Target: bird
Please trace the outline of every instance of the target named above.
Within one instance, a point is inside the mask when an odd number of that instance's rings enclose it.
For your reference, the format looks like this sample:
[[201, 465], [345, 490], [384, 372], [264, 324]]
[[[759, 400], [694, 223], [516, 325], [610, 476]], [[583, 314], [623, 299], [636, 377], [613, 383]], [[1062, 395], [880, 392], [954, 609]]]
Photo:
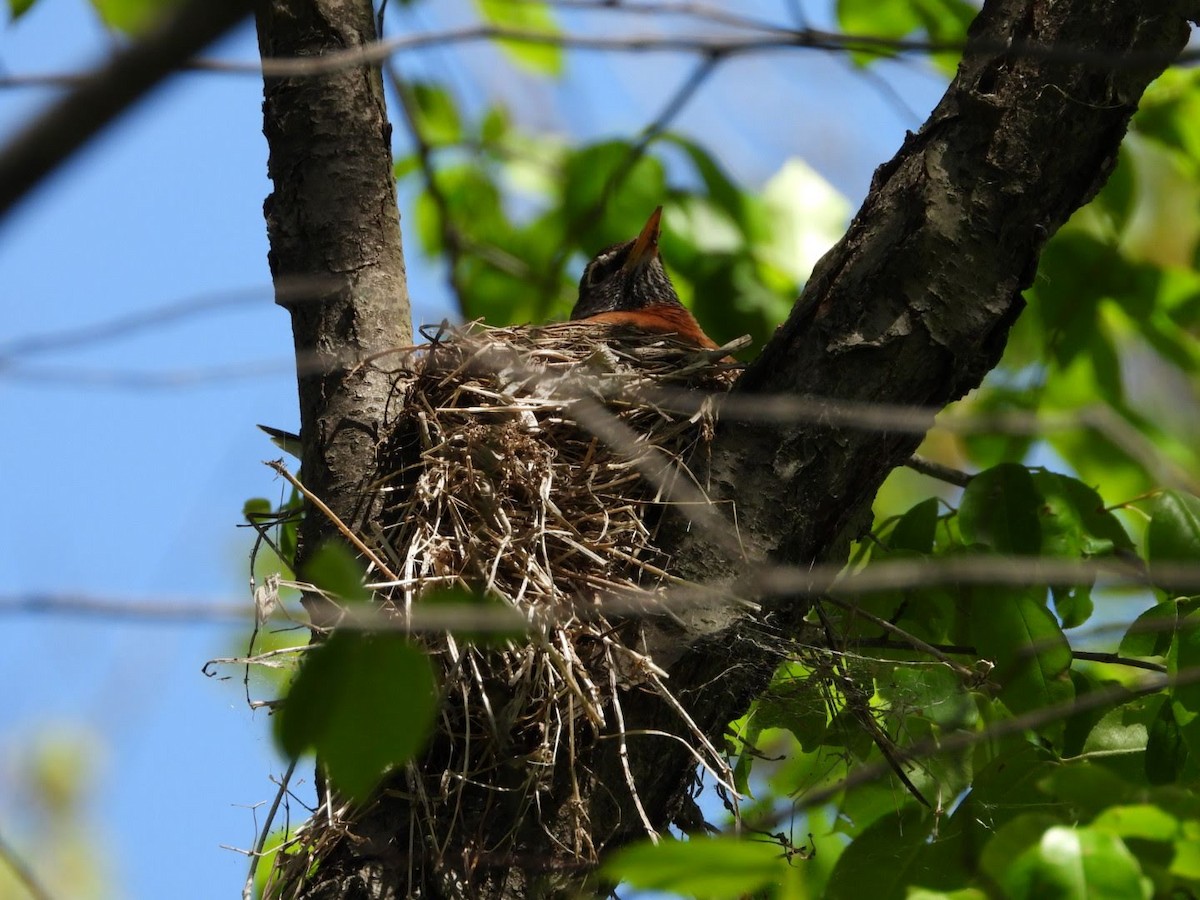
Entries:
[[706, 349], [716, 349], [719, 345], [706, 334], [692, 315], [682, 304], [660, 258], [658, 247], [662, 209], [661, 205], [653, 211], [637, 238], [613, 245], [599, 252], [585, 267], [579, 286], [579, 294], [570, 316], [571, 321], [623, 325], [642, 332], [677, 336], [679, 340]]

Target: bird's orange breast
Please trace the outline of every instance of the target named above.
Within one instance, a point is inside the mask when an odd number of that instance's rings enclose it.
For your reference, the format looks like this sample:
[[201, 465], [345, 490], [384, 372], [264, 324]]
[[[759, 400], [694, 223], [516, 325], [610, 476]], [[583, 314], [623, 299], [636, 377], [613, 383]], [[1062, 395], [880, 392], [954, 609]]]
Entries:
[[645, 307], [637, 310], [616, 310], [595, 314], [579, 321], [625, 326], [652, 334], [676, 335], [682, 340], [706, 349], [716, 349], [719, 345], [704, 333], [695, 319], [688, 310], [681, 306], [669, 305]]

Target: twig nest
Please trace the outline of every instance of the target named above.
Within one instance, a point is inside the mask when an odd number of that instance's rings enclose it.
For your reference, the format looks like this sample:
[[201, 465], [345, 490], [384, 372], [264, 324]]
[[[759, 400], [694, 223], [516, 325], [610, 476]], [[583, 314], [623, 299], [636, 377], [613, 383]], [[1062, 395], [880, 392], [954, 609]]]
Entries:
[[665, 337], [602, 326], [566, 323], [539, 328], [490, 328], [476, 325], [441, 332], [435, 341], [406, 358], [397, 379], [396, 406], [380, 469], [392, 474], [382, 487], [393, 498], [384, 516], [393, 568], [400, 576], [391, 600], [406, 609], [430, 586], [461, 586], [560, 624], [576, 610], [661, 585], [667, 562], [652, 543], [655, 525], [679, 478], [702, 491], [704, 450], [712, 434], [713, 407], [706, 395], [725, 392], [736, 376], [736, 366], [722, 360], [729, 350], [703, 351]]
[[[668, 563], [653, 541], [664, 506], [682, 492], [703, 502], [703, 461], [713, 427], [713, 395], [725, 392], [738, 373], [725, 355], [744, 341], [713, 352], [607, 326], [567, 324], [532, 329], [473, 326], [444, 330], [430, 344], [405, 355], [397, 372], [388, 429], [379, 451], [385, 500], [381, 531], [371, 543], [385, 554], [396, 580], [373, 585], [380, 599], [405, 613], [442, 588], [464, 588], [517, 611], [530, 626], [525, 636], [478, 641], [455, 632], [420, 636], [440, 665], [443, 701], [435, 732], [421, 760], [410, 764], [387, 792], [409, 798], [407, 832], [394, 837], [397, 847], [423, 841], [426, 852], [414, 855], [409, 894], [471, 893], [461, 885], [445, 886], [439, 861], [445, 854], [502, 859], [555, 816], [571, 816], [574, 852], [583, 860], [594, 860], [606, 831], [591, 828], [583, 803], [554, 809], [565, 793], [558, 780], [602, 737], [625, 747], [622, 695], [635, 685], [657, 693], [677, 716], [657, 734], [691, 743], [701, 765], [731, 795], [736, 794], [727, 762], [669, 691], [662, 671], [639, 649], [638, 628], [615, 627], [614, 614], [630, 609], [612, 601], [635, 596], [651, 602], [668, 579]], [[312, 822], [303, 836], [308, 852], [293, 859], [283, 880], [296, 880], [342, 839], [354, 840], [356, 810], [343, 806]], [[625, 785], [603, 785], [602, 792], [628, 791], [648, 833], [655, 832], [642, 807], [632, 772], [625, 766]], [[487, 817], [513, 816], [511, 832], [498, 847]], [[587, 766], [570, 777], [593, 778]]]

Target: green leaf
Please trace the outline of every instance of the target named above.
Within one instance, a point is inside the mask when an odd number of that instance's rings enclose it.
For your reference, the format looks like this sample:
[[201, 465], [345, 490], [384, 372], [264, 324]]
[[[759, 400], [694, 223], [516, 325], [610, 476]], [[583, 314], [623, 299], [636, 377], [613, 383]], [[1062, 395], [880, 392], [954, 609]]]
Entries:
[[166, 11], [177, 4], [178, 0], [91, 0], [93, 6], [105, 24], [122, 32], [134, 34], [143, 32], [156, 23]]
[[759, 698], [755, 705], [754, 723], [757, 729], [778, 728], [786, 729], [794, 735], [804, 751], [811, 752], [819, 746], [826, 735], [828, 722], [827, 707], [816, 680], [809, 678], [787, 677], [778, 680]]
[[828, 181], [802, 159], [793, 157], [786, 160], [779, 170], [762, 186], [761, 197], [770, 215], [770, 232], [762, 237], [756, 252], [764, 259], [799, 282], [805, 281], [818, 261], [844, 233], [851, 214], [850, 203]]
[[[1117, 550], [1133, 552], [1133, 543], [1117, 518], [1105, 508], [1102, 500], [1097, 492], [1077, 479], [1055, 473], [1039, 471], [1032, 474], [1035, 487], [1043, 500], [1040, 511], [1042, 538], [1041, 551], [1043, 555], [1074, 559], [1086, 559], [1114, 554]], [[1065, 628], [1077, 627], [1090, 619], [1093, 609], [1090, 593], [1091, 583], [1091, 578], [1085, 584], [1052, 585], [1055, 606]]]
[[1001, 883], [1009, 897], [1052, 898], [1067, 900], [1127, 900], [1150, 897], [1150, 884], [1144, 880], [1138, 862], [1120, 838], [1113, 834], [1088, 828], [1055, 827], [1048, 828], [1036, 846], [1024, 852], [1002, 876]]
[[453, 98], [445, 87], [437, 83], [417, 81], [410, 84], [410, 89], [417, 108], [418, 114], [416, 118], [418, 127], [426, 142], [432, 145], [454, 144], [461, 141], [463, 132], [461, 120]]
[[[964, 0], [837, 0], [837, 14], [842, 30], [849, 34], [879, 37], [905, 38], [920, 30], [937, 43], [959, 44], [965, 41], [967, 27], [978, 11]], [[852, 57], [858, 65], [864, 65], [880, 57], [893, 56], [894, 51], [873, 49], [853, 52]], [[938, 67], [952, 74], [960, 53], [942, 51], [931, 55]]]
[[1156, 841], [1173, 841], [1179, 833], [1179, 823], [1177, 819], [1161, 807], [1149, 804], [1111, 806], [1105, 810], [1090, 823], [1090, 827], [1097, 830], [1106, 831], [1123, 838], [1137, 838]]
[[1170, 600], [1151, 607], [1137, 617], [1126, 632], [1119, 646], [1119, 651], [1123, 656], [1140, 657], [1167, 656], [1177, 627], [1178, 609], [1176, 600]]
[[1152, 579], [1159, 584], [1167, 583], [1170, 579], [1162, 579], [1155, 574], [1156, 566], [1162, 564], [1200, 562], [1200, 498], [1180, 491], [1166, 490], [1156, 496], [1150, 505], [1151, 520], [1147, 529], [1146, 542], [1146, 551]]
[[[965, 434], [960, 438], [962, 446], [969, 459], [979, 467], [989, 468], [1001, 463], [1020, 463], [1025, 459], [1032, 444], [1032, 437], [1022, 434], [1006, 434], [1001, 431], [982, 431], [974, 434]], [[1001, 418], [1008, 412], [1025, 413], [1037, 410], [1037, 392], [1024, 387], [1014, 387], [985, 382], [984, 386], [965, 401], [965, 407], [971, 414]], [[1017, 329], [1034, 317], [1023, 316], [1018, 320]]]
[[928, 887], [951, 887], [940, 880], [945, 874], [928, 865], [925, 859], [932, 825], [918, 808], [910, 804], [897, 813], [885, 815], [869, 827], [846, 848], [831, 873], [825, 897], [829, 900], [858, 900], [865, 897], [883, 899], [905, 897], [907, 887], [917, 885]]
[[265, 498], [252, 498], [245, 501], [243, 508], [243, 517], [250, 522], [254, 522], [265, 516], [270, 516], [273, 512], [273, 507], [271, 502]]
[[1062, 819], [1041, 809], [1011, 816], [997, 826], [993, 826], [991, 835], [985, 835], [986, 842], [980, 855], [980, 867], [994, 882], [1004, 878], [1016, 861], [1031, 848], [1036, 847], [1042, 837], [1048, 830], [1061, 824]]
[[752, 236], [749, 229], [748, 212], [751, 202], [749, 195], [743, 192], [711, 155], [709, 149], [679, 134], [670, 133], [662, 135], [659, 140], [676, 145], [685, 152], [704, 184], [708, 200], [734, 222], [739, 224], [743, 235], [748, 238]]
[[705, 898], [738, 898], [785, 878], [788, 870], [780, 846], [768, 841], [737, 840], [732, 838], [694, 839], [686, 841], [663, 840], [657, 845], [641, 843], [620, 850], [603, 866], [602, 871], [608, 878], [627, 882], [640, 890], [659, 890]]
[[337, 631], [323, 644], [309, 653], [275, 721], [275, 736], [283, 752], [293, 759], [310, 750], [315, 751], [335, 787], [355, 800], [365, 800], [386, 771], [411, 759], [424, 746], [437, 708], [437, 692], [429, 657], [398, 635]]
[[348, 548], [343, 544], [331, 540], [319, 547], [308, 562], [304, 574], [308, 581], [334, 597], [350, 602], [363, 602], [370, 599], [372, 593], [363, 586], [363, 568]]
[[879, 684], [879, 693], [895, 709], [903, 712], [908, 716], [919, 716], [947, 729], [971, 728], [978, 720], [977, 708], [958, 675], [941, 664], [926, 666], [899, 667], [893, 671], [891, 680]]
[[1178, 681], [1171, 687], [1169, 694], [1173, 718], [1181, 738], [1194, 758], [1200, 759], [1200, 683], [1195, 677], [1200, 671], [1200, 597], [1179, 602], [1180, 621], [1167, 657], [1168, 673]]
[[15, 21], [29, 10], [34, 4], [36, 0], [8, 0], [11, 21]]
[[966, 542], [984, 544], [1001, 553], [1020, 555], [1035, 555], [1040, 551], [1042, 542], [1040, 518], [1041, 500], [1029, 471], [1021, 465], [1004, 463], [977, 474], [964, 490], [958, 515], [961, 532]]
[[411, 154], [398, 158], [393, 165], [393, 177], [397, 182], [401, 181], [410, 175], [417, 173], [420, 167], [420, 162], [416, 154]]
[[1196, 90], [1200, 82], [1200, 71], [1182, 69], [1165, 71], [1151, 85], [1144, 95], [1132, 122], [1133, 128], [1139, 133], [1165, 146], [1179, 151], [1183, 157], [1195, 161], [1200, 159], [1200, 91]]
[[[1103, 750], [1096, 750], [1097, 761], [1082, 759], [1058, 767], [1038, 784], [1046, 796], [1054, 801], [1053, 809], [1062, 822], [1072, 822], [1084, 818], [1090, 818], [1114, 804], [1125, 802], [1136, 796], [1133, 788], [1109, 766]], [[1118, 716], [1140, 717], [1142, 709], [1119, 711]], [[1112, 753], [1121, 753], [1126, 750], [1115, 740]], [[1125, 739], [1128, 735], [1120, 734], [1119, 739]], [[1136, 736], [1132, 742], [1137, 747]]]
[[1093, 488], [1074, 478], [1062, 474], [1040, 471], [1032, 474], [1035, 487], [1046, 503], [1041, 511], [1043, 544], [1042, 551], [1045, 555], [1082, 558], [1111, 555], [1117, 550], [1133, 552], [1134, 544], [1118, 518], [1106, 508], [1101, 497]]
[[[1069, 700], [1074, 691], [1068, 675], [1072, 659], [1070, 647], [1058, 623], [1042, 601], [1043, 592], [1037, 588], [1017, 591], [994, 588], [975, 588], [970, 593], [970, 605], [967, 615], [972, 644], [983, 657], [995, 663], [996, 668], [991, 677], [1002, 686], [999, 697], [1012, 712], [1019, 714]], [[1048, 727], [1063, 727], [1061, 722]]]
[[1155, 785], [1164, 785], [1174, 783], [1183, 771], [1189, 759], [1188, 747], [1182, 736], [1181, 731], [1175, 719], [1172, 703], [1163, 702], [1158, 715], [1150, 726], [1145, 755], [1145, 773], [1148, 783]]
[[894, 550], [903, 549], [925, 554], [932, 553], [936, 528], [938, 520], [939, 502], [937, 498], [929, 498], [918, 503], [909, 509], [898, 521], [888, 538], [888, 544]]
[[511, 131], [511, 123], [508, 111], [502, 106], [493, 106], [486, 112], [481, 121], [479, 129], [479, 135], [481, 143], [486, 146], [499, 145]]
[[[654, 208], [662, 204], [667, 193], [665, 173], [661, 161], [643, 154], [630, 166], [635, 147], [625, 141], [607, 141], [582, 148], [566, 157], [562, 184], [562, 212], [568, 222], [579, 224], [581, 244], [591, 252], [610, 244], [630, 239], [637, 234]], [[669, 208], [663, 220], [664, 240], [670, 233], [672, 216]]]
[[[527, 33], [544, 35], [549, 39], [559, 35], [560, 31], [547, 3], [534, 0], [522, 0], [518, 3], [511, 0], [475, 0], [475, 5], [484, 21], [499, 27]], [[501, 39], [497, 42], [516, 64], [537, 74], [557, 76], [563, 72], [564, 60], [563, 49], [550, 39], [542, 43]]]

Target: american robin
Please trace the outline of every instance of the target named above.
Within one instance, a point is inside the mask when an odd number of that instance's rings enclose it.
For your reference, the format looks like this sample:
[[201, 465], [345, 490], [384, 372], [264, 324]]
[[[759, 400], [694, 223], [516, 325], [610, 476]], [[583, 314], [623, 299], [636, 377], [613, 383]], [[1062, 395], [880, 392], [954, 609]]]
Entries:
[[683, 341], [712, 350], [720, 346], [705, 334], [689, 311], [683, 306], [662, 264], [658, 250], [662, 206], [656, 208], [636, 238], [601, 250], [586, 266], [580, 283], [578, 299], [570, 316], [571, 320], [622, 325], [650, 333], [676, 335]]

